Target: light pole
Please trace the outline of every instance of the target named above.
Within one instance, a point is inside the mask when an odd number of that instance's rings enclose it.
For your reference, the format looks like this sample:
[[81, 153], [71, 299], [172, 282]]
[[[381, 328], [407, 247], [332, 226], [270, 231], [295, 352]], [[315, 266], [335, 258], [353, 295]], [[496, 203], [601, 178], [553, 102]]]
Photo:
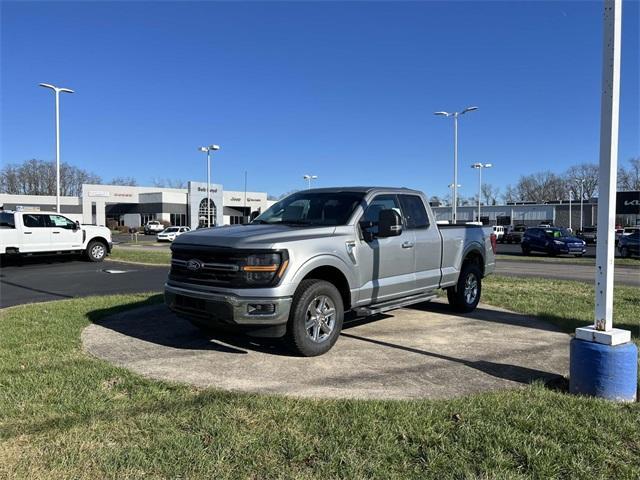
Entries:
[[457, 220], [457, 194], [458, 172], [458, 117], [468, 112], [477, 110], [478, 106], [471, 106], [466, 108], [461, 112], [451, 112], [451, 113], [443, 111], [434, 112], [434, 115], [438, 115], [448, 117], [453, 117], [454, 121], [454, 167], [453, 190], [453, 203], [452, 218], [454, 225]]
[[[449, 184], [448, 186], [449, 190], [450, 188], [453, 192], [454, 188], [454, 184]], [[455, 190], [459, 189], [463, 186], [459, 184], [458, 183], [455, 187]], [[452, 207], [453, 205], [453, 196], [452, 198]], [[457, 203], [457, 198], [456, 196], [455, 202]], [[452, 217], [452, 224], [453, 222], [453, 215]], [[454, 207], [454, 208], [455, 209], [457, 206]]]
[[53, 85], [44, 83], [39, 83], [40, 86], [53, 90], [55, 94], [55, 112], [56, 134], [56, 212], [60, 214], [60, 131], [59, 108], [59, 92], [74, 93], [72, 89], [57, 87]]
[[478, 169], [479, 173], [479, 179], [478, 202], [478, 222], [480, 222], [481, 215], [481, 200], [482, 178], [482, 170], [485, 168], [491, 168], [493, 164], [489, 163], [484, 164], [482, 163], [475, 163], [471, 165], [471, 168]]
[[571, 189], [569, 189], [569, 231], [573, 232], [572, 231], [572, 207], [571, 209], [572, 203], [572, 195], [573, 193]]
[[210, 222], [211, 218], [210, 217], [211, 213], [210, 208], [211, 201], [210, 196], [210, 152], [219, 150], [220, 146], [213, 144], [212, 145], [200, 147], [199, 150], [207, 153], [207, 227], [210, 227]]
[[584, 179], [581, 179], [580, 201], [580, 229], [582, 232], [583, 228], [583, 207], [584, 187]]
[[315, 180], [319, 177], [315, 175], [309, 175], [307, 174], [303, 176], [303, 179], [307, 180], [308, 184], [308, 189], [311, 189], [311, 184], [312, 180]]

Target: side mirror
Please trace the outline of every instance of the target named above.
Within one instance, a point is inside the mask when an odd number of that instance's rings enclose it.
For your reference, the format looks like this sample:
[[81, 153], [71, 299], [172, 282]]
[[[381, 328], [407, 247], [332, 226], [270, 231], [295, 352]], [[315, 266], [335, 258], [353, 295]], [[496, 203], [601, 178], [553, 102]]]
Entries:
[[399, 214], [394, 209], [387, 209], [380, 212], [379, 216], [377, 237], [383, 238], [386, 237], [399, 236], [402, 232], [402, 220]]
[[78, 221], [75, 222], [75, 226], [74, 230], [78, 230], [82, 227], [80, 227], [80, 222]]

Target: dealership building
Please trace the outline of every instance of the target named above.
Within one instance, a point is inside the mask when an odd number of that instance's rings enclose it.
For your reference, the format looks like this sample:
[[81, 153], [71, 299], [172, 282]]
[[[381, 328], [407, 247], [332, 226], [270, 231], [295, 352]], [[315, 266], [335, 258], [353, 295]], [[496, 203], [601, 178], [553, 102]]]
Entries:
[[[566, 228], [571, 226], [573, 230], [579, 229], [582, 217], [582, 226], [593, 226], [597, 224], [597, 213], [598, 207], [597, 198], [582, 203], [574, 201], [570, 203], [566, 201], [551, 202], [542, 204], [533, 202], [515, 202], [502, 205], [481, 205], [480, 212], [480, 221], [486, 225], [519, 225], [535, 226], [541, 224], [549, 224]], [[633, 226], [640, 225], [640, 191], [617, 192], [616, 211], [616, 225]], [[478, 205], [467, 205], [457, 207], [457, 219], [461, 222], [469, 222], [478, 221]], [[452, 211], [451, 206], [440, 206], [432, 205], [437, 221], [451, 221]]]
[[[188, 226], [193, 229], [207, 225], [207, 215], [210, 214], [210, 226], [245, 223], [254, 211], [260, 213], [276, 202], [268, 199], [266, 192], [224, 191], [222, 185], [210, 184], [210, 204], [207, 208], [207, 183], [189, 182], [187, 189], [89, 184], [82, 185], [82, 194], [78, 197], [65, 196], [60, 198], [61, 214], [85, 224], [107, 225], [107, 221], [112, 225], [116, 223], [120, 226], [139, 227], [152, 220], [164, 221], [177, 226]], [[44, 196], [0, 194], [0, 203], [4, 209], [39, 211], [55, 211], [56, 203], [56, 196]]]

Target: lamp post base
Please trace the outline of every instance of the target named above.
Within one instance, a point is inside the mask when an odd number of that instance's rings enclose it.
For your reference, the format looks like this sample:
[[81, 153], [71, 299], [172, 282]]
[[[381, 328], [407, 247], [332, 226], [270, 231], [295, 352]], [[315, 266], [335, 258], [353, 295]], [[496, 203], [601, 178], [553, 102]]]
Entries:
[[573, 338], [570, 343], [570, 393], [575, 394], [592, 396], [619, 402], [636, 402], [637, 394], [638, 352], [636, 345], [632, 342], [614, 345]]

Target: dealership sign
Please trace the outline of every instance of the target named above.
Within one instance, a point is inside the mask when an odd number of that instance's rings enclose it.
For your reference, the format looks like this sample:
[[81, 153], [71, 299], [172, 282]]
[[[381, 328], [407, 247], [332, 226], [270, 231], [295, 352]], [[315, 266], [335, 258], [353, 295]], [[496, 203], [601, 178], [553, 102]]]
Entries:
[[616, 205], [616, 213], [619, 214], [640, 215], [640, 191], [627, 191], [625, 192], [617, 192]]

